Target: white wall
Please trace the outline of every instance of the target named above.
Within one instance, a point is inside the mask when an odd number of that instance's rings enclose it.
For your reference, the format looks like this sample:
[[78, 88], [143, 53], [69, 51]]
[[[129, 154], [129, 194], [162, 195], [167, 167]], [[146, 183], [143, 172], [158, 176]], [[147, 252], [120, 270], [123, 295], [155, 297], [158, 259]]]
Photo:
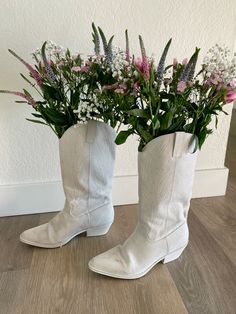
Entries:
[[[169, 61], [175, 56], [180, 60], [192, 53], [197, 45], [202, 48], [202, 55], [215, 43], [226, 44], [230, 49], [234, 48], [236, 29], [236, 9], [235, 0], [184, 0], [180, 1], [168, 0], [98, 0], [43, 0], [39, 1], [29, 0], [1, 1], [0, 20], [1, 20], [0, 39], [0, 89], [7, 89], [20, 90], [24, 85], [18, 73], [25, 72], [24, 67], [8, 53], [7, 49], [11, 48], [24, 58], [30, 60], [29, 53], [43, 43], [47, 38], [75, 51], [90, 52], [92, 48], [91, 37], [91, 21], [101, 26], [107, 34], [116, 34], [115, 41], [117, 45], [124, 46], [124, 29], [129, 28], [131, 47], [135, 53], [139, 52], [137, 35], [142, 33], [145, 43], [147, 52], [159, 55], [168, 39], [172, 36], [173, 40], [169, 55]], [[25, 209], [28, 206], [34, 210], [44, 210], [37, 207], [37, 192], [44, 182], [55, 182], [57, 191], [60, 178], [57, 139], [46, 127], [29, 123], [24, 118], [30, 116], [31, 109], [23, 105], [14, 103], [14, 97], [0, 94], [0, 213], [15, 213], [24, 211], [19, 195], [26, 193], [27, 189], [20, 192], [20, 187], [29, 187], [31, 183], [35, 183], [37, 188], [34, 192], [34, 199], [29, 197], [28, 202], [23, 196]], [[197, 167], [199, 171], [224, 168], [224, 161], [230, 118], [230, 114], [226, 116], [222, 115], [217, 132], [209, 138], [203, 150], [200, 154]], [[128, 177], [127, 185], [136, 180], [137, 172], [137, 143], [136, 139], [130, 139], [127, 144], [118, 148], [115, 176], [119, 177], [115, 183], [116, 203], [122, 203], [118, 181]], [[203, 194], [200, 190], [195, 196], [222, 194], [225, 189], [224, 185], [219, 193], [213, 188], [210, 193]], [[137, 198], [135, 186], [129, 186], [132, 196], [127, 202]], [[46, 200], [43, 206], [45, 210], [55, 209], [56, 203], [49, 205]], [[227, 177], [227, 170], [224, 174], [225, 185]], [[228, 112], [232, 111], [229, 105]]]

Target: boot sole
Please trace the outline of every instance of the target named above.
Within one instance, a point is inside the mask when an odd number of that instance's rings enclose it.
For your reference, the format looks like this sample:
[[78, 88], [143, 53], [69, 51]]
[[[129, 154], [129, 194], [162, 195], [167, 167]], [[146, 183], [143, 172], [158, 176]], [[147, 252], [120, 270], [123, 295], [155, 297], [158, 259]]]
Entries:
[[89, 262], [88, 266], [90, 270], [99, 274], [115, 278], [120, 279], [124, 279], [131, 280], [140, 278], [144, 276], [156, 265], [161, 262], [164, 264], [176, 260], [182, 253], [186, 247], [185, 245], [184, 247], [177, 249], [166, 255], [162, 257], [156, 261], [149, 267], [142, 272], [138, 273], [139, 274], [122, 275], [109, 273], [102, 270], [99, 270], [92, 266], [90, 262]]
[[98, 227], [96, 227], [80, 231], [74, 234], [68, 238], [64, 241], [59, 243], [53, 244], [43, 244], [39, 242], [31, 241], [24, 239], [20, 234], [20, 241], [23, 243], [33, 246], [44, 248], [58, 248], [63, 246], [69, 242], [75, 237], [83, 233], [87, 233], [86, 234], [85, 236], [90, 237], [97, 236], [101, 236], [107, 234], [112, 224], [108, 224], [110, 225], [105, 225]]

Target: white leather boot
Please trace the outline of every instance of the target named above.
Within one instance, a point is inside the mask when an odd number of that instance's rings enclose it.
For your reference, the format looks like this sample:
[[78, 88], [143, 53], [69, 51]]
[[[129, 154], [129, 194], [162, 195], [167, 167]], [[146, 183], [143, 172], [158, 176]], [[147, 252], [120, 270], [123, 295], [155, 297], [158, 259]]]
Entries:
[[59, 146], [63, 186], [66, 199], [63, 211], [57, 214], [52, 220], [47, 223], [25, 231], [20, 236], [20, 240], [25, 243], [39, 247], [54, 248], [62, 246], [68, 242], [77, 235], [86, 231], [87, 236], [99, 236], [107, 233], [114, 219], [114, 212], [112, 202], [112, 181], [115, 157], [115, 131], [106, 123], [91, 120], [87, 124], [69, 128], [59, 141]]
[[135, 230], [123, 245], [119, 245], [102, 254], [98, 255], [89, 262], [89, 268], [93, 271], [108, 276], [125, 279], [135, 279], [143, 276], [156, 264], [161, 261], [165, 263], [175, 260], [179, 257], [188, 243], [189, 236], [187, 222], [187, 216], [190, 203], [197, 153], [192, 153], [195, 145], [192, 135], [184, 132], [176, 132], [176, 133], [161, 136], [149, 142], [138, 156], [139, 174], [139, 221]]

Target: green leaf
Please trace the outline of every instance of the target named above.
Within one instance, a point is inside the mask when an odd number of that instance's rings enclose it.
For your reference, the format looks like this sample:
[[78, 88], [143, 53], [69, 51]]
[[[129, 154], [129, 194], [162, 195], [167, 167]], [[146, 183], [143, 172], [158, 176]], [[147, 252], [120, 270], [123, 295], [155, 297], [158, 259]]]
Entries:
[[125, 143], [128, 137], [133, 133], [133, 129], [127, 129], [129, 130], [121, 131], [119, 132], [115, 140], [115, 143], [118, 145]]
[[173, 113], [170, 111], [166, 112], [162, 117], [161, 115], [161, 130], [163, 130], [168, 129], [171, 125], [173, 117]]
[[44, 93], [44, 97], [47, 99], [57, 100], [59, 101], [63, 101], [63, 99], [60, 94], [58, 90], [55, 87], [47, 85], [43, 85], [42, 89]]
[[160, 127], [160, 122], [157, 116], [155, 116], [153, 120], [153, 124], [154, 130], [161, 128]]
[[42, 124], [47, 125], [47, 124], [42, 121], [33, 119], [30, 119], [26, 118], [26, 120], [34, 123]]
[[30, 113], [35, 117], [39, 118], [43, 118], [41, 114], [34, 113]]
[[141, 117], [149, 119], [150, 117], [147, 111], [143, 109], [135, 109], [127, 111], [127, 113], [133, 116]]
[[137, 126], [137, 130], [140, 135], [142, 140], [147, 143], [153, 139], [153, 136], [143, 127], [139, 125]]
[[46, 120], [52, 124], [57, 125], [64, 126], [68, 124], [68, 120], [66, 115], [62, 113], [57, 111], [56, 109], [48, 108], [42, 108], [41, 111]]

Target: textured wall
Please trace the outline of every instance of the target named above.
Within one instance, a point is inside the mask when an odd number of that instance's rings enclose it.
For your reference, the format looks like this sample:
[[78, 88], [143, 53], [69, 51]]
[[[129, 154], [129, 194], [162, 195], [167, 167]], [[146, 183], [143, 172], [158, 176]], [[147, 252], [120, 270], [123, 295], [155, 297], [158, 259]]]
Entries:
[[[235, 0], [211, 0], [207, 1], [199, 0], [166, 1], [154, 0], [130, 0], [126, 1], [116, 0], [43, 0], [39, 1], [29, 0], [1, 1], [0, 18], [1, 22], [0, 39], [0, 88], [17, 90], [23, 86], [22, 81], [17, 73], [25, 71], [24, 67], [7, 52], [7, 48], [11, 48], [26, 59], [30, 60], [29, 53], [40, 45], [45, 39], [50, 39], [66, 47], [71, 47], [72, 50], [90, 52], [92, 48], [91, 39], [91, 22], [98, 24], [109, 34], [116, 33], [116, 45], [124, 45], [124, 36], [123, 32], [127, 27], [130, 33], [131, 45], [134, 52], [139, 52], [137, 35], [142, 34], [145, 41], [147, 52], [159, 55], [168, 39], [173, 37], [173, 42], [170, 52], [171, 60], [175, 55], [180, 59], [190, 55], [196, 46], [202, 47], [202, 54], [216, 42], [227, 45], [232, 49], [234, 45], [236, 16]], [[57, 140], [47, 127], [28, 123], [24, 118], [30, 116], [30, 108], [19, 104], [14, 104], [12, 96], [0, 95], [0, 184], [53, 181], [60, 179]], [[200, 155], [198, 169], [221, 168], [224, 164], [225, 151], [230, 120], [230, 116], [222, 116], [217, 133], [209, 139]], [[137, 174], [136, 153], [137, 141], [133, 138], [125, 145], [118, 149], [116, 175]]]

